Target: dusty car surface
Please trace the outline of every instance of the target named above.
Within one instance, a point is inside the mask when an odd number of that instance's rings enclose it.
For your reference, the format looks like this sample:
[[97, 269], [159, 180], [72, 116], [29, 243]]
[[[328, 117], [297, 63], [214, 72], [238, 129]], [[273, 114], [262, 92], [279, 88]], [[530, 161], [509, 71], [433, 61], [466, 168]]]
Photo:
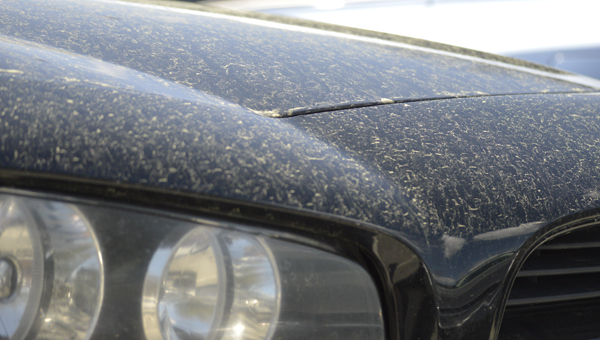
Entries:
[[596, 14], [600, 9], [600, 3], [594, 0], [514, 0], [411, 0], [324, 0], [320, 1], [298, 0], [196, 0], [203, 4], [225, 8], [274, 14], [407, 36], [521, 59], [600, 79], [600, 38], [596, 32]]
[[589, 339], [600, 336], [596, 299], [600, 298], [598, 252], [600, 124], [600, 84], [596, 80], [508, 58], [386, 34], [254, 14], [242, 14], [178, 2], [32, 1], [0, 2], [0, 219], [0, 335], [10, 339], [448, 339]]

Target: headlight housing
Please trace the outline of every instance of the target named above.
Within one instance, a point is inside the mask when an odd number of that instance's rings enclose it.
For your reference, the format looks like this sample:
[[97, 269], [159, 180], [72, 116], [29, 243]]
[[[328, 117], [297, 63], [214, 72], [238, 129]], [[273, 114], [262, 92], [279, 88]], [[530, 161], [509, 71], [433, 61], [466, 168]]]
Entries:
[[[110, 337], [155, 340], [213, 339], [217, 340], [242, 339], [384, 339], [384, 327], [378, 292], [372, 279], [360, 265], [337, 255], [278, 237], [276, 233], [254, 228], [151, 211], [85, 203], [65, 203], [57, 199], [37, 198], [11, 194], [0, 197], [2, 203], [11, 202], [23, 215], [17, 223], [5, 218], [1, 220], [0, 252], [5, 260], [0, 261], [0, 317], [14, 312], [23, 315], [19, 333], [15, 331], [5, 337], [19, 340], [25, 337], [36, 339], [70, 338], [83, 340]], [[30, 279], [18, 282], [30, 282], [31, 286], [16, 293], [12, 285], [1, 282], [15, 281], [11, 273], [17, 268], [2, 237], [9, 235], [15, 224], [28, 232], [28, 251], [32, 259]], [[18, 297], [30, 301], [20, 312], [7, 301]]]
[[33, 199], [11, 195], [0, 195], [0, 258], [5, 268], [2, 289], [4, 293], [0, 302], [0, 337], [19, 340], [34, 336], [40, 339], [66, 339], [81, 340], [88, 339], [97, 321], [102, 301], [104, 282], [102, 261], [97, 240], [91, 227], [76, 206], [53, 201]]

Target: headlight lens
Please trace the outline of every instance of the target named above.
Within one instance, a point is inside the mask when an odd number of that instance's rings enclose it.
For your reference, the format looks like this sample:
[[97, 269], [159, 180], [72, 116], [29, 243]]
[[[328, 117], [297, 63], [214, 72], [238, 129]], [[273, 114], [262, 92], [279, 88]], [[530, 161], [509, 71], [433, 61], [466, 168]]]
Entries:
[[79, 211], [72, 205], [49, 201], [24, 198], [16, 196], [0, 195], [0, 266], [2, 270], [0, 309], [0, 338], [19, 340], [26, 338], [41, 339], [64, 339], [83, 340], [89, 338], [97, 319], [102, 299], [103, 279], [102, 263], [98, 245], [91, 227]]
[[257, 238], [237, 233], [220, 233], [218, 229], [198, 227], [188, 232], [180, 238], [178, 234], [170, 235], [153, 257], [145, 280], [143, 309], [145, 330], [148, 339], [264, 339], [269, 338], [278, 315], [279, 299], [279, 282], [275, 265], [267, 247]]
[[0, 318], [2, 322], [0, 329], [0, 337], [21, 340], [27, 335], [38, 314], [44, 282], [44, 258], [41, 239], [38, 228], [32, 216], [23, 202], [18, 199], [7, 197], [0, 197], [0, 254], [4, 268], [4, 275], [2, 284], [3, 296], [0, 306]]
[[144, 285], [143, 314], [147, 340], [177, 340], [200, 339], [239, 340], [297, 339], [330, 339], [334, 338], [357, 339], [382, 339], [384, 334], [379, 299], [372, 280], [362, 268], [349, 261], [331, 254], [299, 245], [239, 232], [206, 226], [191, 226], [168, 236], [152, 258]]
[[195, 221], [183, 216], [168, 216], [155, 212], [80, 203], [71, 204], [53, 200], [16, 195], [0, 194], [0, 339], [56, 339], [91, 340], [105, 338], [160, 340], [226, 340], [335, 339], [384, 339], [383, 321], [378, 293], [372, 279], [361, 266], [338, 255], [277, 238], [278, 233], [212, 221]]

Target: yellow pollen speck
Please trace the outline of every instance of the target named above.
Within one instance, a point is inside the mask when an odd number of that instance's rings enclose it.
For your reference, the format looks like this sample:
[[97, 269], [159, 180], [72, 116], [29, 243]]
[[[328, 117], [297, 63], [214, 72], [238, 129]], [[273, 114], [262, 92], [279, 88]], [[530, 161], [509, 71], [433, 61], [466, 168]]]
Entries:
[[20, 70], [10, 69], [0, 69], [0, 72], [7, 73], [19, 74], [23, 74], [24, 72]]

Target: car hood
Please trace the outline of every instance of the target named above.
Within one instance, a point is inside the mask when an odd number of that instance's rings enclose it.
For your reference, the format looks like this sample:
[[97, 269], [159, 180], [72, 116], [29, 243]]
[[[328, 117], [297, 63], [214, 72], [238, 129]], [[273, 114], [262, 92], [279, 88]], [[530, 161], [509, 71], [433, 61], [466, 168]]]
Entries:
[[403, 194], [411, 209], [403, 212], [405, 216], [411, 213], [416, 215], [414, 222], [394, 215], [395, 206], [381, 195], [368, 198], [368, 202], [377, 202], [378, 220], [373, 221], [403, 234], [429, 262], [439, 264], [436, 274], [453, 282], [467, 272], [465, 268], [474, 268], [481, 259], [490, 259], [516, 249], [536, 231], [558, 218], [600, 206], [600, 178], [597, 161], [600, 156], [600, 95], [587, 95], [519, 95], [430, 101], [346, 110], [289, 118], [287, 122], [341, 152], [350, 159], [369, 169], [369, 176], [377, 175]]
[[[115, 185], [125, 184], [187, 193], [208, 198], [233, 200], [346, 218], [399, 235], [427, 261], [437, 282], [454, 286], [484, 262], [517, 249], [530, 235], [550, 221], [574, 212], [599, 207], [599, 119], [600, 95], [578, 93], [596, 91], [594, 80], [473, 57], [372, 39], [218, 14], [109, 2], [19, 2], [0, 2], [0, 120], [0, 165], [5, 183], [19, 176], [50, 174], [73, 181], [94, 179]], [[341, 110], [346, 102], [368, 107]]]
[[159, 7], [142, 4], [105, 1], [39, 1], [3, 2], [0, 12], [0, 34], [4, 37], [11, 37], [99, 60], [157, 77], [207, 94], [216, 96], [264, 115], [275, 116], [335, 108], [428, 98], [518, 93], [578, 92], [600, 88], [599, 82], [547, 69], [537, 70], [521, 67], [514, 64], [406, 44], [401, 42], [253, 19], [185, 9]]

